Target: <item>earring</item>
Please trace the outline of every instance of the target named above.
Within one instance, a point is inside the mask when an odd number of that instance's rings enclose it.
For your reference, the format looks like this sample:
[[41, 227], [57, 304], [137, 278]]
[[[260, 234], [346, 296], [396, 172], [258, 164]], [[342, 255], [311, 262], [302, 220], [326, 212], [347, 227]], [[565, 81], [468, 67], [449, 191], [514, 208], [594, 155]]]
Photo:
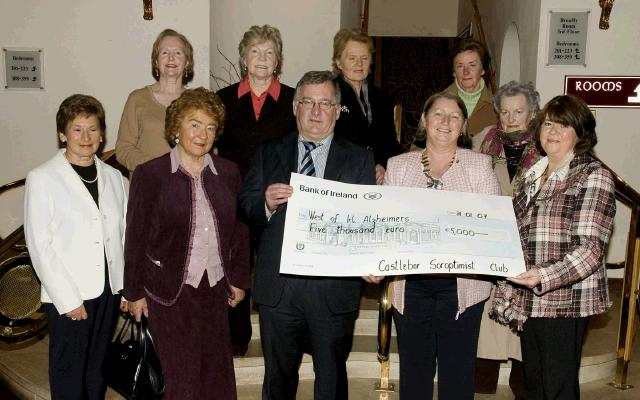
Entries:
[[177, 136], [175, 139], [175, 144], [178, 144], [179, 143], [179, 139]]
[[99, 141], [100, 141], [101, 144], [103, 142], [103, 138], [101, 136]]

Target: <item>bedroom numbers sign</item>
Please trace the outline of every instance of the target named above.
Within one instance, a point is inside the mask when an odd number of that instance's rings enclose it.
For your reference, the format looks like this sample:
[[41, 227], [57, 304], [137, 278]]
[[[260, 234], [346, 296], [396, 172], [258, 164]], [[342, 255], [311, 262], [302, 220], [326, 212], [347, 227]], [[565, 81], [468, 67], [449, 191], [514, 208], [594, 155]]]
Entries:
[[586, 66], [586, 51], [589, 11], [577, 12], [558, 12], [550, 11], [548, 54], [547, 65], [575, 65]]

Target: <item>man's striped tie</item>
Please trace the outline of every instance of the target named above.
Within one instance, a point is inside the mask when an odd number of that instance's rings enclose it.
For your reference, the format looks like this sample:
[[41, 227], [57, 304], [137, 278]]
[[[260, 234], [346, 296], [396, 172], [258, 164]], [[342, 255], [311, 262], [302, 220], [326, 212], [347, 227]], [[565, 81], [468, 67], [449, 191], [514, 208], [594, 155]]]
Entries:
[[317, 146], [315, 142], [302, 141], [303, 144], [306, 150], [302, 161], [301, 166], [300, 173], [306, 175], [311, 176], [315, 176], [315, 169], [311, 153]]

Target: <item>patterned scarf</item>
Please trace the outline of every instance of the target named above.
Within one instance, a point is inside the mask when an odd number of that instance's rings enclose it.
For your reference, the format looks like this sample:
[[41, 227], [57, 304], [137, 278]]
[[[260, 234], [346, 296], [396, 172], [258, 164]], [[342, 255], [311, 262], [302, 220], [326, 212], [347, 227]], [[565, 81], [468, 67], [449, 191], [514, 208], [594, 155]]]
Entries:
[[517, 171], [512, 181], [512, 187], [517, 187], [522, 180], [524, 172], [526, 171], [542, 157], [536, 147], [532, 132], [527, 131], [523, 131], [508, 133], [504, 132], [499, 127], [491, 129], [487, 134], [480, 148], [480, 153], [491, 155], [493, 168], [497, 164], [502, 163], [506, 165], [507, 161], [504, 151], [503, 145], [520, 146], [525, 145], [519, 164]]

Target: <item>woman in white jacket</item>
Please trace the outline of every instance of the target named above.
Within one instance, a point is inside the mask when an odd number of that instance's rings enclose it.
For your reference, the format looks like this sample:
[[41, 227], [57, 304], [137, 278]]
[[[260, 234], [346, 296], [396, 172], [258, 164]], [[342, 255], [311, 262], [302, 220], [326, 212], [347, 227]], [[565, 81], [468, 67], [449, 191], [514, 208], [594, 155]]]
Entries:
[[118, 171], [102, 162], [96, 155], [105, 131], [105, 112], [99, 101], [87, 95], [72, 95], [63, 101], [56, 115], [58, 137], [64, 147], [52, 158], [29, 173], [26, 182], [25, 207], [25, 235], [33, 266], [42, 284], [42, 298], [49, 325], [49, 376], [52, 399], [103, 399], [106, 387], [101, 370], [105, 354], [117, 316], [120, 299], [118, 292], [123, 286], [123, 244], [127, 198], [123, 177]]

